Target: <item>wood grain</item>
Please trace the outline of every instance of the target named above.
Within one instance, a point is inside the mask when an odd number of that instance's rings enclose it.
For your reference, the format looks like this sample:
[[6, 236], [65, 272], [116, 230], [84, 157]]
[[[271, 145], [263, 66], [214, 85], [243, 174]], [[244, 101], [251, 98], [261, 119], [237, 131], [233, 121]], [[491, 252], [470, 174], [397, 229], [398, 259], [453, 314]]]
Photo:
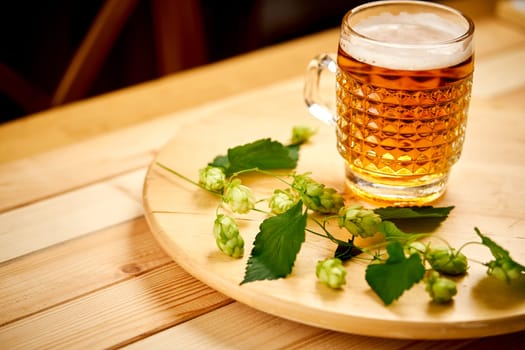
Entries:
[[304, 325], [268, 315], [239, 303], [233, 303], [198, 317], [176, 327], [171, 328], [125, 347], [127, 350], [154, 349], [158, 350], [171, 349], [175, 346], [186, 349], [207, 349], [228, 350], [234, 348], [245, 349], [249, 348], [280, 349], [356, 349], [413, 349], [458, 350], [462, 349], [493, 350], [501, 341], [518, 346], [525, 340], [525, 332], [504, 336], [499, 336], [480, 340], [476, 339], [437, 341], [421, 341], [380, 338], [373, 338], [329, 331]]
[[10, 349], [35, 349], [50, 348], [57, 349], [80, 348], [107, 348], [120, 346], [134, 341], [138, 335], [147, 335], [175, 325], [231, 302], [229, 298], [211, 289], [193, 278], [174, 263], [170, 263], [131, 279], [92, 292], [80, 298], [73, 299], [41, 312], [7, 324], [0, 328], [0, 338], [3, 347]]
[[0, 265], [0, 310], [0, 324], [5, 324], [53, 307], [103, 288], [110, 286], [164, 265], [172, 261], [152, 238], [144, 217], [119, 224], [111, 225], [107, 228], [47, 249], [30, 254]]
[[163, 145], [176, 129], [169, 120], [161, 120], [143, 125], [142, 128], [133, 127], [78, 143], [64, 149], [52, 151], [36, 156], [15, 161], [0, 165], [0, 211], [16, 208], [26, 204], [97, 182], [135, 170], [145, 168], [152, 158], [156, 150]]
[[[0, 214], [0, 262], [19, 256], [102, 229], [106, 227], [139, 217], [143, 215], [142, 205], [136, 197], [140, 195], [145, 171], [136, 172], [69, 192], [23, 207]], [[128, 183], [132, 177], [133, 184]], [[135, 198], [129, 194], [134, 192]], [[20, 225], [21, 221], [25, 225]]]
[[[168, 329], [149, 338], [135, 343], [126, 347], [126, 349], [174, 349], [173, 339], [177, 339], [177, 347], [181, 349], [233, 349], [260, 348], [271, 349], [279, 347], [285, 347], [305, 339], [309, 339], [325, 332], [324, 330], [277, 318], [248, 307], [240, 303], [233, 303], [189, 321], [175, 328]], [[276, 340], [282, 336], [286, 336], [288, 342], [284, 344]]]

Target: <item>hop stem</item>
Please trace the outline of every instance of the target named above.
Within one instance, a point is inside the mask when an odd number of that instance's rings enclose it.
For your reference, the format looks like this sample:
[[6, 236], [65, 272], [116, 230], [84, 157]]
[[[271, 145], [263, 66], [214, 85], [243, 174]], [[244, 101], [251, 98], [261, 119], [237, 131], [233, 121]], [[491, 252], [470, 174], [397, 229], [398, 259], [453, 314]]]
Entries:
[[166, 166], [159, 162], [156, 162], [157, 165], [165, 170], [194, 185], [211, 193], [218, 195], [216, 192], [211, 191], [207, 189], [203, 186], [197, 182], [194, 181], [178, 172]]

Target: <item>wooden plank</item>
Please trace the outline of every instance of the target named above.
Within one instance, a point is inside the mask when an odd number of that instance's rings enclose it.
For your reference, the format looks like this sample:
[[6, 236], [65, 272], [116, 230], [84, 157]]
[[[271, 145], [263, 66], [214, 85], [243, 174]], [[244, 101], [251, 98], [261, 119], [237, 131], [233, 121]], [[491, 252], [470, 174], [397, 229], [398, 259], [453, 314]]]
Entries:
[[424, 341], [402, 340], [374, 337], [367, 337], [324, 330], [317, 328], [274, 317], [236, 302], [198, 317], [176, 327], [172, 327], [149, 337], [128, 345], [124, 349], [129, 350], [154, 349], [158, 350], [178, 348], [183, 349], [205, 349], [228, 350], [233, 348], [244, 349], [250, 348], [255, 349], [320, 349], [424, 349], [447, 350], [474, 348], [482, 350], [491, 350], [495, 348], [495, 344], [505, 341], [510, 344], [521, 344], [525, 338], [525, 332], [504, 336], [482, 339], [453, 340], [445, 341]]
[[143, 169], [111, 180], [86, 187], [4, 213], [0, 214], [0, 262], [14, 258], [97, 230], [142, 216], [143, 212], [140, 197], [145, 170]]
[[121, 282], [68, 301], [38, 313], [7, 324], [0, 328], [0, 342], [5, 349], [66, 349], [71, 348], [88, 349], [118, 347], [129, 343], [143, 337], [183, 322], [214, 309], [230, 303], [230, 299], [206, 286], [193, 278], [174, 263], [171, 263]]
[[124, 348], [128, 350], [153, 349], [159, 350], [176, 348], [181, 349], [202, 349], [229, 350], [234, 348], [239, 349], [271, 349], [286, 348], [295, 343], [311, 338], [314, 338], [327, 331], [318, 328], [307, 326], [263, 313], [237, 302], [235, 302], [179, 325], [168, 329], [129, 345]]
[[177, 127], [172, 118], [162, 118], [151, 122], [92, 139], [36, 156], [0, 165], [0, 212], [10, 209], [66, 191], [137, 169], [142, 169], [148, 165], [157, 149], [167, 141]]
[[172, 261], [160, 248], [151, 235], [143, 217], [125, 222], [79, 238], [25, 256], [0, 265], [0, 326], [56, 306], [82, 296], [149, 271]]

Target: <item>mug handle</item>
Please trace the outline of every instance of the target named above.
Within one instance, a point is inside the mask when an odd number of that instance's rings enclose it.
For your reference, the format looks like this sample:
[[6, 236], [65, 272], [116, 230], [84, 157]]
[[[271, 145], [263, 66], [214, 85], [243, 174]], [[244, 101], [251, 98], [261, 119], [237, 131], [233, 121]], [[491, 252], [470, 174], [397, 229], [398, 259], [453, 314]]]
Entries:
[[[328, 94], [325, 90], [324, 93], [321, 88], [323, 79], [322, 76], [324, 72], [330, 72], [335, 76], [337, 69], [336, 55], [332, 53], [321, 53], [310, 61], [307, 67], [303, 96], [309, 111], [314, 117], [330, 125], [335, 125], [336, 121], [335, 100], [335, 91], [330, 92], [331, 99], [328, 99]], [[335, 82], [330, 86], [335, 90]]]

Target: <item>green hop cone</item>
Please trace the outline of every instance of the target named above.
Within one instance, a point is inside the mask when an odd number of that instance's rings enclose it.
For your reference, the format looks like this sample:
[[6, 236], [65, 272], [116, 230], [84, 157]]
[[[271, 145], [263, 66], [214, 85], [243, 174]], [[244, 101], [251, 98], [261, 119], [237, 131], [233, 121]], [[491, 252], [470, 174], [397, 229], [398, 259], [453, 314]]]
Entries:
[[455, 282], [447, 278], [443, 277], [436, 271], [432, 271], [427, 279], [426, 284], [426, 290], [434, 301], [438, 303], [446, 303], [450, 302], [457, 293], [457, 290]]
[[340, 209], [338, 219], [339, 227], [343, 227], [353, 235], [356, 235], [364, 238], [373, 236], [377, 231], [377, 226], [382, 221], [381, 217], [372, 210], [366, 209], [358, 205], [347, 208], [344, 207]]
[[234, 258], [239, 258], [243, 256], [244, 250], [244, 241], [239, 231], [236, 221], [232, 217], [222, 214], [218, 214], [214, 222], [213, 232], [218, 248], [226, 254]]
[[335, 289], [339, 289], [346, 284], [346, 271], [343, 265], [341, 260], [337, 258], [327, 258], [327, 259], [319, 261], [316, 266], [316, 275], [319, 281], [329, 287]]
[[298, 192], [307, 208], [323, 214], [336, 214], [344, 204], [343, 198], [334, 188], [326, 188], [325, 185], [319, 183], [307, 176], [307, 174], [295, 175], [294, 180], [291, 187]]
[[487, 274], [509, 283], [513, 280], [517, 279], [525, 273], [525, 266], [513, 260], [508, 251], [506, 250], [487, 236], [481, 233], [482, 232], [475, 226], [475, 230], [482, 240], [482, 244], [489, 248], [494, 259], [494, 260], [484, 264], [488, 267]]
[[434, 270], [438, 271], [445, 274], [452, 275], [459, 275], [464, 274], [467, 270], [468, 266], [467, 257], [460, 252], [456, 252], [455, 248], [442, 247], [437, 248], [428, 250], [425, 256]]
[[255, 205], [255, 198], [251, 189], [241, 184], [241, 179], [235, 179], [226, 186], [223, 199], [225, 203], [227, 203], [232, 211], [238, 213], [243, 214], [247, 213], [253, 209]]
[[292, 130], [292, 132], [291, 143], [295, 145], [296, 144], [301, 144], [307, 142], [310, 138], [312, 136], [317, 132], [317, 130], [312, 128], [313, 127], [306, 126], [300, 125], [302, 126], [295, 126]]
[[289, 189], [284, 190], [276, 189], [270, 199], [268, 204], [271, 210], [275, 214], [281, 214], [287, 211], [297, 203], [297, 200], [293, 194]]
[[226, 176], [222, 168], [211, 166], [206, 167], [199, 170], [199, 183], [206, 189], [213, 192], [221, 193], [225, 186], [226, 182]]
[[521, 275], [522, 271], [519, 265], [510, 260], [502, 259], [497, 259], [487, 264], [488, 268], [487, 273], [489, 275], [497, 278], [508, 283], [512, 280], [516, 279]]

